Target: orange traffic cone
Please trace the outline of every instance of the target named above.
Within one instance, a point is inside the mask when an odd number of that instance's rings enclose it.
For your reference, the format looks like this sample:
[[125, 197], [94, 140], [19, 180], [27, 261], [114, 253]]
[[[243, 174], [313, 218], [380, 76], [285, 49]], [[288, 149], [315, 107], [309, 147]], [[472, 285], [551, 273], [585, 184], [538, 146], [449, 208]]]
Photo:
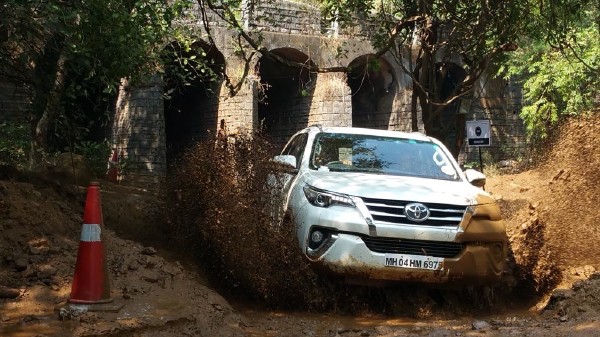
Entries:
[[88, 188], [86, 202], [83, 217], [83, 223], [71, 293], [68, 302], [88, 304], [113, 302], [110, 297], [110, 291], [108, 273], [103, 245], [101, 239], [101, 228], [103, 224], [103, 220], [101, 207], [99, 182], [91, 182]]

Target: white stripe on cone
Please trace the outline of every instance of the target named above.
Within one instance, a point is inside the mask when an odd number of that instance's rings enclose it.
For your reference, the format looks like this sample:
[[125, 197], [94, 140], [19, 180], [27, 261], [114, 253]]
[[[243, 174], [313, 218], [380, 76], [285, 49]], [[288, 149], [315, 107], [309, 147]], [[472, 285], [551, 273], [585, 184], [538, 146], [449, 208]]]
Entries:
[[82, 229], [81, 235], [81, 239], [79, 240], [86, 242], [97, 242], [101, 241], [101, 228], [99, 224], [83, 224]]

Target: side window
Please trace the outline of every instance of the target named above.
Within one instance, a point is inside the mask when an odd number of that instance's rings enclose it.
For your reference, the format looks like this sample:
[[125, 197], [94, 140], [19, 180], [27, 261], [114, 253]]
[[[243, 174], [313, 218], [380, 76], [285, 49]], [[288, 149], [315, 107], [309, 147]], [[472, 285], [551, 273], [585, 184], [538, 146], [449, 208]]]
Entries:
[[284, 148], [281, 154], [284, 155], [291, 155], [295, 156], [297, 161], [298, 166], [302, 160], [302, 159], [307, 141], [308, 137], [308, 133], [302, 133], [293, 138], [291, 142]]

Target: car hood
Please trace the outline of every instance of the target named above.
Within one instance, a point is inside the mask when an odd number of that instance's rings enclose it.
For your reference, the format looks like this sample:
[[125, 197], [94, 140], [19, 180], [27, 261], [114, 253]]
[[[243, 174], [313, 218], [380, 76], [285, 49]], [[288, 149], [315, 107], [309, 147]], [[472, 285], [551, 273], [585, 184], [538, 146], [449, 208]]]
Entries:
[[319, 189], [346, 194], [352, 196], [381, 199], [412, 201], [420, 202], [465, 205], [471, 205], [493, 203], [493, 199], [483, 190], [463, 181], [450, 181], [412, 177], [357, 173], [335, 172], [315, 172], [306, 172], [303, 179], [306, 183]]

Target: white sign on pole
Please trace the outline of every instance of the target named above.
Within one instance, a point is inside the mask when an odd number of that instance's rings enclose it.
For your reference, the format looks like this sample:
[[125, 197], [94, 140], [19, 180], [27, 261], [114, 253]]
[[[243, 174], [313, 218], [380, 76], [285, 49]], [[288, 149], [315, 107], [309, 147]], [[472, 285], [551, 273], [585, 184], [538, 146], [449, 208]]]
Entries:
[[475, 120], [473, 121], [467, 121], [466, 123], [468, 144], [470, 146], [491, 146], [491, 141], [490, 120]]

